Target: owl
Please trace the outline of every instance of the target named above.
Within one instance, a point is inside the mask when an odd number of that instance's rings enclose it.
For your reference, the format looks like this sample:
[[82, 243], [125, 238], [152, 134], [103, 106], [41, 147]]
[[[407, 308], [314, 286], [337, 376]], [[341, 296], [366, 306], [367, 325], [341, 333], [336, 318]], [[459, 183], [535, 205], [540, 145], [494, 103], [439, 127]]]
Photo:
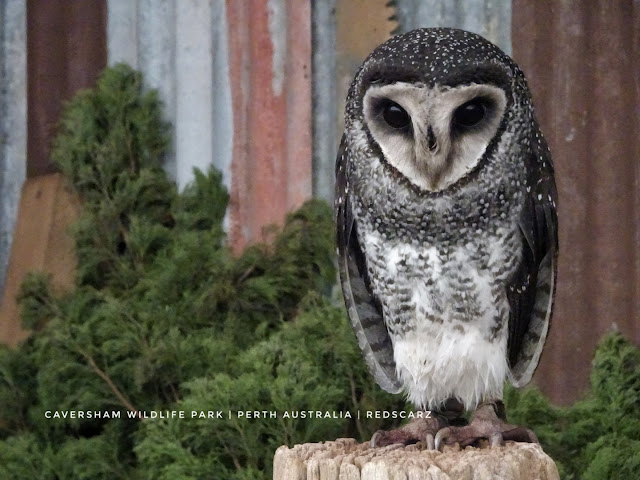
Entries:
[[[465, 446], [487, 439], [493, 446], [506, 440], [537, 441], [534, 432], [507, 423], [502, 402], [504, 381], [508, 380], [518, 387], [528, 383], [539, 361], [550, 323], [555, 288], [558, 244], [556, 203], [557, 195], [550, 152], [538, 126], [525, 76], [515, 63], [497, 47], [477, 34], [455, 29], [418, 29], [395, 37], [375, 49], [360, 67], [348, 92], [343, 135], [336, 163], [336, 213], [338, 256], [342, 290], [349, 317], [367, 365], [379, 385], [388, 392], [403, 394], [424, 415], [397, 430], [375, 433], [372, 444], [425, 442], [432, 449], [455, 441]], [[467, 425], [460, 417], [465, 411], [472, 412]]]

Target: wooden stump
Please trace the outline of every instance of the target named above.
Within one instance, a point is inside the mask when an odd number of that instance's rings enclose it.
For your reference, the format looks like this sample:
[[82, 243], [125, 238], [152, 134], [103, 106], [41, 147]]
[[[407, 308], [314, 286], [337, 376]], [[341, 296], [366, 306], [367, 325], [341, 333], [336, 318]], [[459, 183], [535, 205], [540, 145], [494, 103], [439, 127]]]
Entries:
[[275, 452], [273, 480], [458, 480], [482, 480], [489, 479], [512, 480], [559, 480], [558, 469], [552, 459], [546, 455], [538, 444], [517, 443], [509, 442], [504, 446], [492, 448], [468, 448], [445, 447], [444, 452], [426, 450], [414, 445], [405, 447], [400, 445], [372, 448], [367, 443], [359, 444], [353, 439], [340, 439], [329, 442], [297, 445], [292, 448], [282, 446]]

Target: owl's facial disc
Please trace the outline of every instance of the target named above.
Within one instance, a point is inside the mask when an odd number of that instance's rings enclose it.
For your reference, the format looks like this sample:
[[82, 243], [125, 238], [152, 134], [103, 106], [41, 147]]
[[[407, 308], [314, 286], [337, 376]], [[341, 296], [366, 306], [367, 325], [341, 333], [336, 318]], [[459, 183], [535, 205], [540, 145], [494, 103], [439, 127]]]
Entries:
[[432, 88], [419, 84], [397, 82], [389, 85], [370, 85], [364, 97], [364, 118], [370, 132], [382, 151], [386, 161], [414, 184], [427, 191], [443, 190], [464, 176], [478, 164], [491, 140], [497, 132], [506, 107], [506, 96], [501, 88], [486, 84], [474, 84], [452, 87], [436, 86]]

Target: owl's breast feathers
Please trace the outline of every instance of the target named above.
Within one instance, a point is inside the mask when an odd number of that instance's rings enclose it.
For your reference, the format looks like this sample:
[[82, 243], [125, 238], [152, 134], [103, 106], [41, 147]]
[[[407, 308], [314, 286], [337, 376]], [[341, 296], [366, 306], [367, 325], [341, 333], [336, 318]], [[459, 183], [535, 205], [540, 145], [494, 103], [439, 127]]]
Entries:
[[[380, 172], [360, 178], [355, 186], [349, 182], [343, 161], [337, 174], [343, 183], [338, 198], [338, 220], [349, 228], [339, 230], [338, 246], [340, 251], [342, 280], [350, 316], [366, 358], [379, 383], [394, 392], [403, 387], [414, 404], [434, 408], [451, 397], [458, 397], [469, 409], [487, 397], [501, 398], [503, 381], [509, 375], [515, 384], [527, 383], [538, 361], [548, 327], [555, 270], [554, 232], [545, 225], [554, 224], [555, 200], [552, 183], [538, 179], [525, 168], [499, 171], [500, 167], [491, 163], [472, 181], [448, 195], [417, 197], [404, 193], [401, 186], [381, 185], [394, 179]], [[539, 207], [540, 188], [554, 203]], [[373, 187], [388, 194], [368, 195]]]
[[[399, 215], [382, 220], [371, 217], [360, 206], [356, 206], [361, 246], [365, 258], [372, 297], [379, 299], [384, 321], [392, 341], [397, 373], [413, 403], [427, 408], [436, 408], [452, 397], [457, 398], [470, 409], [488, 397], [496, 398], [502, 396], [502, 386], [508, 371], [507, 348], [509, 305], [506, 292], [508, 280], [519, 267], [523, 238], [518, 227], [516, 207], [504, 219], [486, 198], [471, 203], [462, 190], [459, 197], [426, 199], [422, 203], [420, 212], [401, 212], [397, 204], [394, 209]], [[504, 200], [503, 206], [508, 212], [511, 202]], [[469, 185], [469, 190], [478, 191], [475, 186]]]

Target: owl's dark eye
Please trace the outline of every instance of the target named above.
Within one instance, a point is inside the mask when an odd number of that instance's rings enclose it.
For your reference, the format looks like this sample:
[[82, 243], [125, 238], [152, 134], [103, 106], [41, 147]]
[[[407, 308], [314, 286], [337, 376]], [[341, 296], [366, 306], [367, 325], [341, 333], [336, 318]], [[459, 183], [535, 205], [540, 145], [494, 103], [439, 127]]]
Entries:
[[453, 114], [453, 120], [456, 125], [463, 127], [472, 127], [480, 123], [484, 118], [486, 114], [486, 107], [482, 99], [477, 98], [469, 101], [458, 107]]
[[394, 129], [403, 130], [408, 129], [411, 123], [411, 119], [409, 115], [401, 106], [394, 102], [390, 101], [384, 105], [382, 113], [384, 119], [387, 124]]

